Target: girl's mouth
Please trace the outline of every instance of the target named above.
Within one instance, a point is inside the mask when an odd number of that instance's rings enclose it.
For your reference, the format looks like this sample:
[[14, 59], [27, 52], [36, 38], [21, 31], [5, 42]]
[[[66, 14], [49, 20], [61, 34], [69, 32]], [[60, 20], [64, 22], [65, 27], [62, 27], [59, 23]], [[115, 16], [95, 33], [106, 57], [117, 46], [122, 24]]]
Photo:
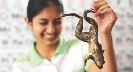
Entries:
[[41, 34], [42, 37], [48, 40], [54, 40], [56, 37], [57, 33], [53, 34]]

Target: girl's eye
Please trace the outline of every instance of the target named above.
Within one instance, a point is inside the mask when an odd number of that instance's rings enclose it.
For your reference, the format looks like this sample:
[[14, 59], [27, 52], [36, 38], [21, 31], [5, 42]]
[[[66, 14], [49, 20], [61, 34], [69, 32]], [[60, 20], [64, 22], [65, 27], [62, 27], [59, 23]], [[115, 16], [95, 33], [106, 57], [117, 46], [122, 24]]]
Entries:
[[40, 22], [41, 25], [45, 25], [49, 23], [48, 22]]
[[55, 21], [54, 24], [61, 24], [61, 21]]
[[61, 24], [62, 23], [62, 19], [60, 18], [56, 18], [53, 23], [56, 25], [57, 24]]

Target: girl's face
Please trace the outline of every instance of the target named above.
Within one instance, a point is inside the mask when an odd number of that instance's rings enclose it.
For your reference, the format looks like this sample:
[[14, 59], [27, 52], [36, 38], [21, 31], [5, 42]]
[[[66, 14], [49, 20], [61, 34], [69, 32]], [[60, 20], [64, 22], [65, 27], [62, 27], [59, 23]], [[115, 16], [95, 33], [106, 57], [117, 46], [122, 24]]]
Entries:
[[36, 38], [37, 42], [37, 44], [50, 45], [50, 46], [53, 45], [57, 44], [59, 40], [59, 35], [61, 34], [62, 28], [62, 19], [60, 18], [56, 18], [59, 17], [61, 14], [61, 12], [57, 6], [52, 5], [50, 6], [49, 6], [45, 8], [38, 14], [33, 18], [32, 22], [29, 22], [28, 25], [33, 32], [33, 33]]

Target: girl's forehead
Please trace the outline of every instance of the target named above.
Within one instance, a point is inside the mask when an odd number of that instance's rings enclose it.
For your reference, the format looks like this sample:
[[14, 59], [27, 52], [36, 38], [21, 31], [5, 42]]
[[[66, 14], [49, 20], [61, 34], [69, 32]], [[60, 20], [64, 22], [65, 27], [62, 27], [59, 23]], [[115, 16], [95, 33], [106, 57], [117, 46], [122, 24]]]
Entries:
[[37, 14], [38, 18], [43, 18], [54, 19], [60, 16], [62, 12], [60, 11], [59, 7], [53, 5], [49, 5], [51, 6], [45, 7], [38, 15]]

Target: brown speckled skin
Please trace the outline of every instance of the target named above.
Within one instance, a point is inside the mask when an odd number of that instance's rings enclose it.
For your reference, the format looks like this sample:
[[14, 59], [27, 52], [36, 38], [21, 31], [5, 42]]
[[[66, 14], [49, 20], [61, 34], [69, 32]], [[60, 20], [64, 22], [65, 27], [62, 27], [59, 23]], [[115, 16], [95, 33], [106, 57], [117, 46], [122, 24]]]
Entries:
[[[88, 53], [85, 57], [84, 60], [84, 64], [85, 66], [88, 59], [92, 59], [95, 63], [98, 68], [101, 69], [103, 68], [103, 64], [105, 63], [103, 53], [104, 53], [104, 49], [103, 51], [102, 48], [101, 44], [99, 44], [98, 39], [98, 26], [94, 19], [93, 19], [89, 17], [87, 17], [87, 13], [94, 12], [94, 11], [90, 9], [91, 10], [85, 10], [83, 16], [84, 17], [82, 17], [75, 13], [63, 14], [62, 13], [61, 17], [70, 16], [75, 16], [79, 18], [79, 21], [76, 28], [75, 32], [75, 36], [82, 41], [89, 43], [88, 44]], [[83, 18], [90, 24], [91, 24], [89, 31], [90, 32], [82, 32], [83, 26]]]

